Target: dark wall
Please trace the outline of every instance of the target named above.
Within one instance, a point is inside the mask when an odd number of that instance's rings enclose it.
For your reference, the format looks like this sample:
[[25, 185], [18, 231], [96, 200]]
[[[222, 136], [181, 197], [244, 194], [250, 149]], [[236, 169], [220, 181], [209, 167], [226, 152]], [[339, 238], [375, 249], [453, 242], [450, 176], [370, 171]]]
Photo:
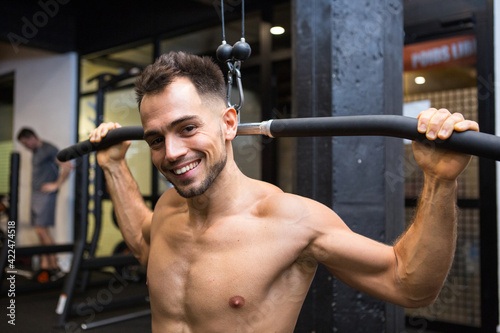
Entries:
[[148, 38], [160, 34], [171, 34], [198, 29], [211, 24], [218, 24], [220, 21], [216, 7], [192, 1], [133, 1], [113, 0], [109, 1], [87, 0], [85, 6], [80, 7], [78, 17], [77, 46], [81, 53], [89, 53], [116, 46]]
[[64, 52], [76, 49], [76, 16], [74, 13], [74, 5], [70, 2], [63, 4], [68, 0], [59, 0], [39, 1], [26, 1], [4, 0], [2, 3], [2, 9], [0, 12], [0, 39], [12, 44], [14, 48], [21, 46], [26, 46], [58, 52]]
[[154, 1], [110, 0], [106, 1], [90, 0], [51, 0], [29, 1], [3, 0], [3, 6], [8, 10], [2, 10], [0, 17], [0, 38], [10, 43], [29, 46], [59, 52], [76, 51], [85, 54], [133, 42], [160, 34], [180, 31], [187, 28], [193, 29], [202, 24], [216, 23], [219, 18], [216, 8], [211, 5], [196, 1]]

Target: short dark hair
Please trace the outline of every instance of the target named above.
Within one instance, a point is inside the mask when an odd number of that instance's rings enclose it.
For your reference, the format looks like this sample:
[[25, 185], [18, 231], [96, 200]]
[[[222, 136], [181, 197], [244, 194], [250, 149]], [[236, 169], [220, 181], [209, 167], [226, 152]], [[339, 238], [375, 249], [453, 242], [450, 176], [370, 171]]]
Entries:
[[24, 127], [20, 129], [17, 136], [18, 141], [24, 138], [28, 139], [33, 136], [33, 137], [38, 138], [38, 137], [32, 128]]
[[188, 78], [193, 83], [199, 95], [210, 95], [225, 102], [226, 98], [226, 90], [224, 77], [220, 68], [211, 58], [206, 56], [202, 57], [184, 52], [170, 52], [160, 56], [154, 63], [146, 67], [139, 77], [135, 80], [135, 90], [139, 109], [143, 98], [147, 94], [157, 94], [161, 92], [177, 78], [182, 77]]

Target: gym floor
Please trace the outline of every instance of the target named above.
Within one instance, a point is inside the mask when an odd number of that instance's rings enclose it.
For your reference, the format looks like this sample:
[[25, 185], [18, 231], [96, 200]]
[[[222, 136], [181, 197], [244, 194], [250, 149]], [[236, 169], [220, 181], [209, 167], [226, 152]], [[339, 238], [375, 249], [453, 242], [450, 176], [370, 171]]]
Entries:
[[[1, 315], [0, 326], [0, 332], [45, 333], [84, 332], [79, 325], [84, 322], [88, 323], [126, 314], [147, 310], [149, 305], [145, 304], [112, 310], [99, 311], [100, 307], [97, 301], [99, 293], [109, 295], [111, 293], [102, 293], [109, 285], [105, 283], [97, 284], [90, 287], [83, 293], [76, 293], [74, 305], [87, 304], [93, 304], [95, 311], [88, 309], [82, 312], [83, 316], [73, 316], [67, 319], [65, 327], [56, 327], [59, 316], [55, 313], [61, 288], [54, 288], [43, 290], [20, 293], [16, 292], [15, 297], [9, 297], [5, 294], [1, 294], [0, 303]], [[86, 330], [91, 333], [105, 333], [151, 332], [151, 318], [149, 314], [141, 317]], [[137, 283], [133, 282], [127, 283], [126, 287], [122, 288], [119, 293], [113, 294], [113, 301], [119, 301], [129, 297], [147, 295], [147, 288], [142, 280]], [[11, 299], [15, 300], [15, 326], [8, 324], [9, 319], [6, 315], [10, 312], [7, 308]], [[106, 304], [107, 300], [101, 296], [101, 300]], [[19, 281], [22, 286], [26, 281]]]

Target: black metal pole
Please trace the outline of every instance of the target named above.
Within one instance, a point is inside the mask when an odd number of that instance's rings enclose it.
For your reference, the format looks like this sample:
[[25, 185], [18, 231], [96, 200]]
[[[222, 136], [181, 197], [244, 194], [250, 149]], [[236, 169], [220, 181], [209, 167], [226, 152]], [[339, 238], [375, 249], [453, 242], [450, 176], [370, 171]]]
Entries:
[[9, 215], [9, 219], [17, 222], [18, 218], [18, 207], [19, 189], [18, 191], [19, 183], [19, 177], [20, 159], [20, 155], [18, 152], [14, 152], [11, 154], [10, 175], [10, 202]]
[[65, 279], [63, 288], [60, 295], [56, 312], [59, 315], [57, 323], [59, 327], [63, 327], [66, 325], [66, 321], [71, 311], [71, 307], [80, 269], [83, 259], [83, 255], [86, 247], [87, 239], [88, 215], [88, 204], [89, 198], [88, 194], [89, 176], [89, 155], [83, 157], [81, 163], [78, 164], [77, 181], [77, 190], [79, 190], [78, 196], [80, 200], [77, 206], [77, 214], [78, 220], [76, 224], [78, 227], [76, 234], [71, 268], [69, 273]]
[[[102, 201], [104, 193], [104, 174], [102, 168], [95, 162], [94, 188], [93, 199], [94, 203], [94, 207], [92, 211], [94, 218], [94, 227], [88, 253], [89, 258], [94, 258], [100, 236], [102, 221]], [[105, 93], [108, 87], [105, 74], [98, 77], [98, 90], [96, 96], [96, 127], [100, 125], [103, 121], [104, 113], [104, 105]], [[86, 289], [90, 274], [89, 270], [83, 270], [81, 280], [80, 290], [82, 291]]]
[[146, 309], [146, 310], [139, 311], [127, 314], [122, 315], [101, 320], [92, 322], [90, 323], [82, 323], [80, 327], [84, 330], [88, 330], [99, 327], [129, 320], [151, 315], [151, 311], [150, 309]]
[[[7, 266], [8, 252], [9, 248], [8, 244], [10, 239], [11, 244], [15, 244], [17, 234], [18, 212], [18, 199], [19, 195], [18, 191], [20, 158], [20, 154], [16, 152], [11, 153], [10, 170], [10, 189], [9, 220], [8, 231], [5, 235], [3, 243], [0, 261], [0, 285], [3, 279], [5, 272], [5, 267]], [[9, 237], [10, 234], [12, 238]]]

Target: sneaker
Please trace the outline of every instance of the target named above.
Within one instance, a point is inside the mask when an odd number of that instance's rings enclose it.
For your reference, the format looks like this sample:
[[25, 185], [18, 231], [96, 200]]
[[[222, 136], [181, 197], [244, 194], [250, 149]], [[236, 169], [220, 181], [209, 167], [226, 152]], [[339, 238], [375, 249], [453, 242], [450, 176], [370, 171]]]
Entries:
[[59, 269], [54, 269], [50, 270], [50, 281], [54, 282], [55, 281], [62, 279], [66, 274], [65, 272], [58, 268]]

